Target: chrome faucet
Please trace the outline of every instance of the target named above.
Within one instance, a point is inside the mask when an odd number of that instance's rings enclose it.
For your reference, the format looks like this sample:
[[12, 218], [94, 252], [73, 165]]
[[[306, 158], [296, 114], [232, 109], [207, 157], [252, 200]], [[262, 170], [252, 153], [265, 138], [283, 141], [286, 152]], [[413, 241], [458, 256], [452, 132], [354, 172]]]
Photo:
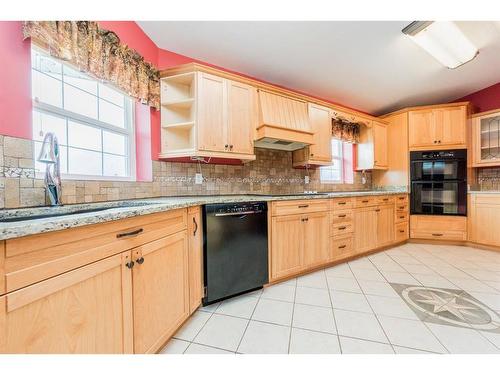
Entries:
[[59, 144], [56, 135], [52, 132], [47, 132], [44, 138], [41, 150], [37, 160], [42, 163], [46, 163], [46, 168], [44, 182], [45, 180], [46, 193], [49, 199], [51, 205], [62, 205], [61, 198], [62, 190], [60, 172], [60, 159], [59, 155], [60, 153]]

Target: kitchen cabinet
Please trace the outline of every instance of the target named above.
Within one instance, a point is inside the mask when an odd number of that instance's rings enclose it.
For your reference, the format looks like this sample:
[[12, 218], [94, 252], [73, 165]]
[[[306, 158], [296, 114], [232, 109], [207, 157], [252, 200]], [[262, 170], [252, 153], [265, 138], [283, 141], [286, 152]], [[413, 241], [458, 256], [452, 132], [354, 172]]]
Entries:
[[161, 110], [161, 148], [160, 159], [173, 159], [181, 157], [212, 157], [243, 160], [241, 161], [255, 160], [253, 145], [258, 118], [257, 91], [255, 87], [227, 79], [217, 75], [201, 72], [191, 72], [161, 78], [162, 105]]
[[387, 169], [388, 164], [387, 141], [387, 125], [384, 123], [376, 121], [371, 121], [369, 125], [360, 125], [360, 140], [357, 146], [357, 163], [356, 167], [358, 170], [381, 169]]
[[355, 253], [358, 254], [365, 252], [377, 247], [377, 217], [376, 206], [372, 207], [358, 208], [354, 210], [354, 231], [353, 244]]
[[132, 318], [132, 277], [130, 269], [131, 261], [131, 252], [127, 251], [63, 274], [7, 294], [0, 298], [0, 353], [133, 353]]
[[408, 118], [409, 150], [422, 150], [464, 148], [467, 147], [466, 141], [467, 105], [458, 105], [460, 106], [430, 107], [408, 111]]
[[303, 256], [304, 240], [305, 242], [303, 227], [303, 215], [291, 215], [272, 217], [272, 224], [271, 261], [271, 279], [277, 279], [295, 274], [302, 270], [304, 262]]
[[332, 163], [331, 142], [331, 134], [332, 120], [331, 111], [329, 108], [310, 103], [308, 105], [308, 114], [309, 120], [313, 133], [313, 144], [302, 149], [293, 151], [293, 166], [318, 165], [328, 165]]
[[410, 215], [410, 238], [423, 239], [445, 240], [460, 241], [465, 241], [467, 238], [467, 218], [460, 216], [421, 215]]
[[376, 210], [377, 216], [377, 247], [387, 246], [394, 242], [395, 234], [394, 232], [395, 218], [394, 204], [380, 205]]
[[469, 215], [469, 240], [476, 243], [500, 247], [500, 232], [498, 229], [498, 224], [500, 221], [500, 194], [470, 194]]
[[202, 273], [203, 263], [203, 244], [202, 234], [201, 207], [188, 207], [188, 239], [189, 247], [188, 251], [189, 275], [189, 296], [190, 312], [191, 314], [200, 306], [203, 295], [203, 277]]
[[324, 264], [330, 259], [329, 228], [329, 212], [318, 212], [306, 215], [303, 222], [304, 238], [304, 247], [303, 251], [304, 255], [304, 268], [310, 268]]
[[157, 351], [184, 321], [189, 315], [189, 286], [188, 263], [188, 244], [186, 232], [183, 231], [147, 244], [133, 250], [133, 257], [134, 265], [132, 269], [133, 277], [133, 306], [134, 328], [134, 353], [153, 353]]
[[477, 167], [500, 166], [500, 109], [476, 114], [472, 116], [472, 166]]

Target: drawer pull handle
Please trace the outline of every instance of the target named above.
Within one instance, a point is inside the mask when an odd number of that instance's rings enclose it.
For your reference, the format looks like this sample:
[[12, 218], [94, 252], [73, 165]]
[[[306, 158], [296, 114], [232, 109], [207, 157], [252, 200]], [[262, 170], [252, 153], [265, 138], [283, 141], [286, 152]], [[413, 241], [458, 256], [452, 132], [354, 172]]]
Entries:
[[129, 232], [116, 234], [116, 238], [120, 238], [124, 237], [133, 236], [137, 235], [143, 232], [144, 231], [143, 228], [142, 228]]
[[342, 227], [337, 228], [340, 230], [344, 230], [348, 227], [345, 226], [342, 226]]
[[400, 233], [404, 233], [406, 231], [404, 230], [399, 230]]
[[339, 218], [343, 218], [346, 217], [346, 214], [341, 214], [343, 215], [338, 215]]
[[136, 262], [140, 265], [144, 263], [144, 257], [141, 256], [141, 257], [136, 260]]
[[433, 233], [432, 236], [439, 237], [444, 235], [441, 233]]
[[195, 227], [194, 226], [193, 235], [194, 237], [196, 234], [198, 229], [198, 225], [196, 220], [193, 216], [193, 223]]
[[382, 210], [378, 209], [375, 209], [375, 212], [380, 212]]
[[310, 206], [307, 204], [303, 204], [305, 205], [298, 205], [298, 208], [306, 208]]
[[347, 202], [338, 202], [338, 205], [346, 205]]
[[134, 261], [129, 261], [131, 262], [128, 262], [125, 264], [127, 268], [132, 269], [134, 265]]
[[388, 201], [390, 199], [388, 198], [383, 198], [383, 201]]
[[362, 203], [367, 203], [370, 201], [368, 200], [362, 200]]
[[340, 249], [346, 248], [346, 245], [342, 245], [337, 247]]
[[399, 216], [400, 220], [401, 219], [405, 218], [405, 216]]
[[405, 208], [405, 206], [399, 206], [398, 209], [402, 209], [401, 210]]

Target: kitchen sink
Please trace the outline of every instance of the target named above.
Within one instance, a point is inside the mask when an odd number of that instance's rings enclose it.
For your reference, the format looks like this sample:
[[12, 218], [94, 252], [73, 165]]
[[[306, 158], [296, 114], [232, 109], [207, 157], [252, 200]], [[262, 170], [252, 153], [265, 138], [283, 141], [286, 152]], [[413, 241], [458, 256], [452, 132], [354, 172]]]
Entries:
[[40, 213], [14, 215], [9, 217], [0, 217], [0, 223], [4, 223], [26, 221], [40, 219], [73, 215], [97, 212], [100, 212], [113, 209], [120, 208], [138, 207], [156, 203], [154, 202], [132, 202], [128, 203], [122, 203], [111, 206], [105, 207], [91, 207], [78, 209], [68, 210], [63, 211], [64, 207], [44, 207], [39, 209]]

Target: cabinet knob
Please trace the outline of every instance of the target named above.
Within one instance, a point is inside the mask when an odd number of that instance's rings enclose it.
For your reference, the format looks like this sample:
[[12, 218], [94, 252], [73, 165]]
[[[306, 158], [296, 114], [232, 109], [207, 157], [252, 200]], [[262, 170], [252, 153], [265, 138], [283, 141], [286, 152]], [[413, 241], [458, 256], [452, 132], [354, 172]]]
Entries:
[[144, 257], [141, 256], [141, 257], [136, 260], [136, 262], [140, 265], [144, 263]]
[[230, 146], [227, 144], [224, 146], [225, 148], [226, 149]]
[[233, 149], [233, 145], [231, 145], [229, 147], [231, 151]]
[[127, 268], [132, 269], [134, 265], [134, 261], [129, 261], [131, 262], [128, 262], [125, 264]]

